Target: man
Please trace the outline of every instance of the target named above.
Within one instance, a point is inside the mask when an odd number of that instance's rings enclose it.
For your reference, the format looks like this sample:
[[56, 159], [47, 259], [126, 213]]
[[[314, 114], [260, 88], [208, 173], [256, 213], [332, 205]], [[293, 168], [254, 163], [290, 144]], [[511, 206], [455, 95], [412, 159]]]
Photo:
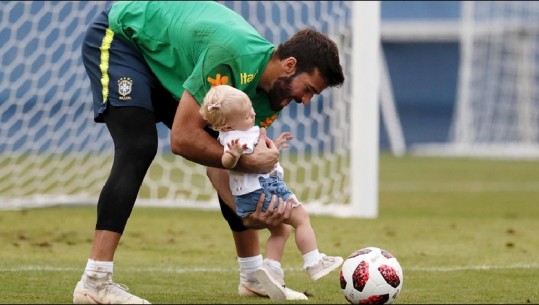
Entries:
[[[94, 103], [94, 121], [106, 124], [115, 144], [115, 155], [110, 175], [99, 197], [94, 239], [85, 271], [74, 292], [74, 303], [150, 303], [128, 291], [112, 281], [113, 258], [143, 180], [157, 150], [157, 133], [155, 123], [162, 122], [171, 129], [171, 152], [208, 167], [207, 174], [218, 194], [222, 212], [233, 233], [240, 269], [240, 282], [237, 292], [242, 296], [267, 296], [267, 293], [257, 280], [255, 273], [262, 265], [257, 231], [247, 228], [260, 228], [281, 222], [290, 215], [290, 207], [274, 199], [265, 214], [259, 209], [243, 222], [234, 212], [234, 202], [229, 188], [227, 172], [221, 165], [222, 147], [198, 112], [206, 92], [214, 85], [227, 84], [236, 87], [249, 95], [257, 114], [257, 124], [268, 128], [279, 114], [292, 100], [305, 104], [327, 87], [341, 85], [344, 80], [335, 44], [325, 36], [313, 30], [303, 30], [277, 48], [262, 37], [239, 15], [224, 6], [214, 2], [118, 2], [98, 16], [89, 27], [82, 46], [83, 62], [91, 81]], [[278, 161], [279, 151], [263, 130], [253, 154], [241, 158], [235, 169], [248, 172], [269, 172]], [[286, 299], [306, 299], [305, 294], [283, 287]]]

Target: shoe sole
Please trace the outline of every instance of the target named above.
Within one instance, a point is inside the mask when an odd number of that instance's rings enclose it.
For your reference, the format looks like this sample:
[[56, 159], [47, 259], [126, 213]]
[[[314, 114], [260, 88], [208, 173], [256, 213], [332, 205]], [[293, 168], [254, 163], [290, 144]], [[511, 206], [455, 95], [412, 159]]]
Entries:
[[[265, 293], [259, 293], [254, 291], [250, 289], [246, 286], [240, 284], [238, 288], [238, 293], [240, 297], [252, 297], [269, 298], [269, 296]], [[308, 300], [308, 297], [303, 293], [293, 290], [289, 288], [285, 287], [286, 299], [287, 300]]]
[[264, 287], [266, 292], [270, 298], [270, 299], [278, 301], [282, 301], [286, 300], [286, 295], [285, 288], [278, 282], [274, 280], [268, 275], [264, 269], [257, 269], [256, 274], [257, 278], [262, 286]]
[[[104, 304], [99, 302], [95, 299], [82, 288], [78, 287], [76, 287], [73, 294], [73, 304]], [[146, 300], [142, 300], [142, 303], [136, 303], [139, 304], [151, 304]], [[113, 303], [109, 303], [107, 304], [111, 304]]]
[[327, 268], [323, 270], [319, 273], [312, 277], [310, 278], [315, 281], [328, 274], [336, 269], [343, 263], [343, 259], [342, 258], [334, 264], [329, 267], [331, 268]]
[[308, 298], [305, 294], [285, 287], [286, 296], [286, 300], [308, 300]]
[[269, 295], [259, 293], [252, 290], [245, 286], [240, 284], [240, 285], [238, 288], [238, 293], [240, 297], [263, 297], [267, 298], [268, 296]]
[[98, 304], [98, 303], [92, 300], [86, 293], [78, 291], [75, 291], [73, 295], [73, 304]]

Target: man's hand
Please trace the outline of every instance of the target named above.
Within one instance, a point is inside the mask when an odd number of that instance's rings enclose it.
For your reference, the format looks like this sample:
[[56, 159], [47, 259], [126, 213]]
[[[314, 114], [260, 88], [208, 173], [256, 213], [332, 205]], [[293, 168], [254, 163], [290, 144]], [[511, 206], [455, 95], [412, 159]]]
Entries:
[[[257, 205], [256, 211], [243, 218], [243, 224], [247, 227], [251, 229], [263, 229], [268, 227], [272, 227], [287, 221], [289, 219], [292, 209], [292, 205], [289, 203], [285, 203], [281, 198], [277, 198], [277, 196], [273, 195], [266, 212], [262, 212], [262, 209], [265, 197], [265, 194], [262, 194], [259, 198]], [[274, 208], [277, 203], [277, 209]]]
[[274, 142], [270, 139], [266, 137], [266, 129], [261, 127], [260, 132], [259, 140], [252, 154], [242, 155], [234, 169], [238, 171], [253, 173], [268, 173], [274, 168], [277, 163], [279, 159], [279, 151]]

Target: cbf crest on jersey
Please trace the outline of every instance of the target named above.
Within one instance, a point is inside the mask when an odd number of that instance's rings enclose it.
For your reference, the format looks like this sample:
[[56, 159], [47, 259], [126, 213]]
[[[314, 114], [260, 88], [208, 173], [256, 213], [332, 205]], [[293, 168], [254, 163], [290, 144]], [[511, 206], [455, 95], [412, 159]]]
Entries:
[[131, 100], [131, 97], [128, 95], [130, 94], [132, 90], [133, 82], [131, 78], [125, 77], [121, 77], [118, 81], [118, 91], [120, 96], [119, 97], [120, 100]]

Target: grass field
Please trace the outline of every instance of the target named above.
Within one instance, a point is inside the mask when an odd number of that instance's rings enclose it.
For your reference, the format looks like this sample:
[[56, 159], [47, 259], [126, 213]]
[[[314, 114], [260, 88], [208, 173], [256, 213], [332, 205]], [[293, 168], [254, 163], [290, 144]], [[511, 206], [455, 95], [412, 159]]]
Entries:
[[[539, 162], [407, 157], [399, 158], [383, 155], [380, 160], [379, 194], [380, 216], [376, 219], [346, 219], [317, 216], [311, 217], [321, 251], [329, 254], [346, 256], [360, 247], [377, 246], [386, 249], [397, 257], [404, 270], [403, 290], [397, 300], [399, 304], [474, 303], [539, 303]], [[131, 291], [155, 303], [217, 303], [272, 304], [270, 299], [239, 298], [237, 294], [238, 268], [230, 232], [218, 211], [136, 207], [115, 257], [115, 280], [129, 286]], [[73, 288], [82, 273], [90, 247], [95, 217], [95, 206], [64, 206], [15, 211], [0, 211], [0, 303], [37, 303], [46, 304], [71, 303]], [[292, 239], [288, 243], [283, 263], [287, 285], [294, 289], [308, 292], [311, 296], [307, 303], [347, 304], [338, 285], [338, 271], [313, 283], [301, 269], [302, 259]], [[261, 231], [263, 241], [267, 235], [267, 231]]]

